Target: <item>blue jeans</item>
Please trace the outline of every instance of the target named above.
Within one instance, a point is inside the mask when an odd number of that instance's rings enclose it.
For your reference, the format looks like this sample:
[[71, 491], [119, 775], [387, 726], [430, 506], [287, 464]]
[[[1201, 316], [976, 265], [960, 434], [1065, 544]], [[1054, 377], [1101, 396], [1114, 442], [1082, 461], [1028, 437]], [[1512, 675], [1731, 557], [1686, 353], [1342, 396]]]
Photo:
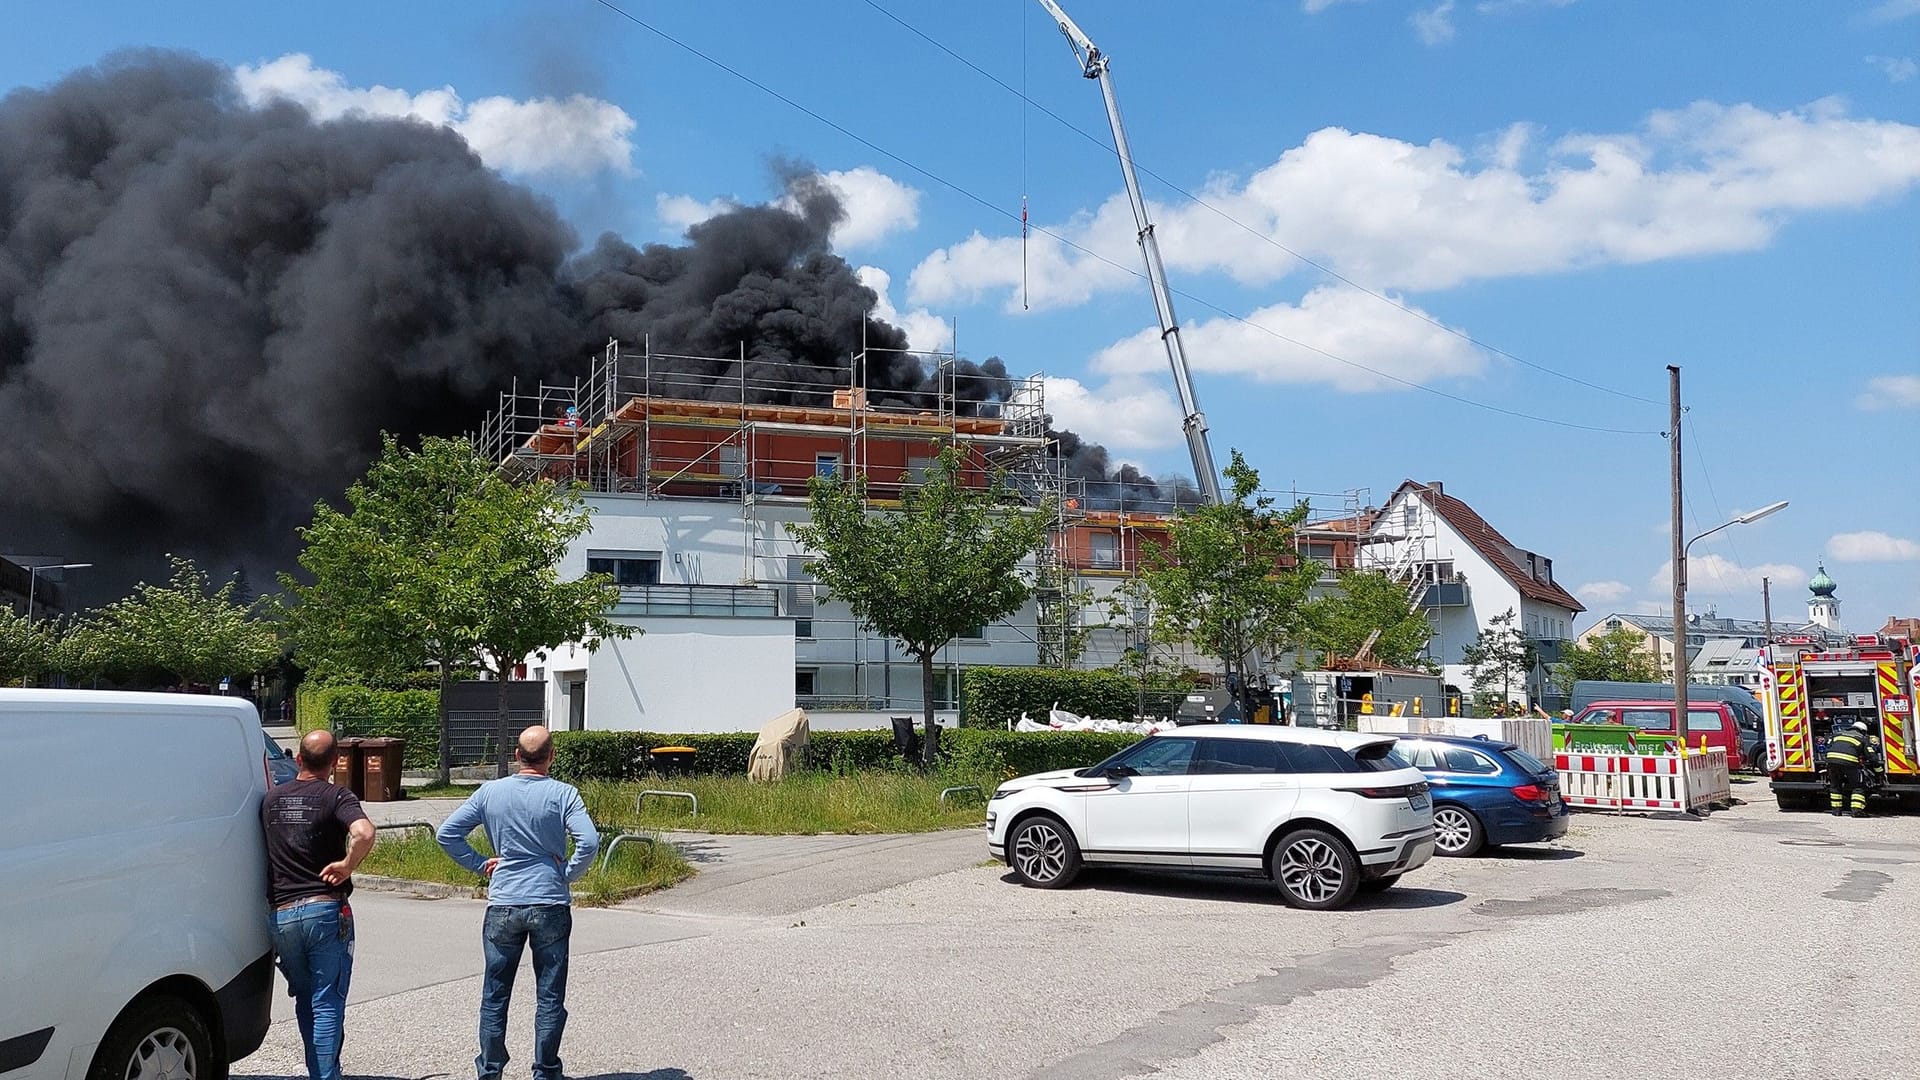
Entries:
[[354, 936], [352, 909], [345, 903], [335, 900], [317, 900], [272, 913], [271, 940], [295, 1005], [297, 1019], [304, 1044], [308, 1074], [311, 1080], [341, 1080], [339, 1057], [343, 1040], [343, 1022], [352, 969]]
[[485, 965], [479, 1024], [480, 1052], [475, 1062], [480, 1080], [499, 1078], [509, 1059], [505, 1043], [506, 1021], [513, 985], [523, 951], [530, 943], [536, 984], [535, 1046], [532, 1073], [535, 1080], [563, 1080], [559, 1049], [567, 1018], [565, 999], [572, 920], [568, 904], [488, 906], [483, 925]]

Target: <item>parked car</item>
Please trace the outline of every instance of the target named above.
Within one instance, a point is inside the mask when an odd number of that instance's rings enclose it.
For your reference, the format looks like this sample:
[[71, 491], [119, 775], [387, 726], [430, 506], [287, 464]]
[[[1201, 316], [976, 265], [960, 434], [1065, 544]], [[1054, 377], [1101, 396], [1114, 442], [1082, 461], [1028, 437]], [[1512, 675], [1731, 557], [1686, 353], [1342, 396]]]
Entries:
[[1570, 814], [1561, 794], [1557, 770], [1516, 745], [1473, 736], [1414, 735], [1401, 738], [1396, 752], [1425, 774], [1431, 786], [1437, 852], [1447, 856], [1471, 856], [1485, 849], [1506, 845], [1549, 841], [1566, 835]]
[[283, 748], [271, 737], [265, 739], [265, 758], [271, 785], [276, 786], [286, 783], [296, 778], [299, 772], [299, 765], [294, 756]]
[[1263, 875], [1275, 880], [1284, 903], [1317, 911], [1345, 906], [1358, 891], [1383, 891], [1434, 854], [1433, 824], [1427, 779], [1393, 752], [1392, 736], [1255, 725], [1194, 726], [1151, 736], [1090, 768], [1042, 773], [1007, 781], [991, 795], [987, 817], [989, 850], [1025, 885], [1041, 888], [1065, 887], [1087, 864]]
[[[84, 1077], [220, 1077], [261, 1044], [269, 1027], [274, 982], [266, 903], [266, 865], [259, 811], [268, 783], [262, 726], [254, 706], [239, 698], [65, 690], [0, 689], [0, 756], [12, 766], [0, 796], [0, 891], [0, 1072], [9, 1080], [79, 1080]], [[94, 765], [101, 745], [138, 755], [143, 776], [134, 782], [106, 783]]]
[[[1758, 713], [1737, 702], [1717, 700], [1697, 701], [1689, 700], [1686, 738], [1689, 745], [1697, 749], [1703, 738], [1709, 748], [1720, 748], [1727, 752], [1729, 770], [1735, 771], [1751, 767], [1761, 758], [1756, 751], [1763, 741], [1762, 720]], [[1572, 720], [1576, 724], [1620, 724], [1651, 734], [1675, 734], [1675, 703], [1670, 700], [1607, 700], [1590, 704]]]

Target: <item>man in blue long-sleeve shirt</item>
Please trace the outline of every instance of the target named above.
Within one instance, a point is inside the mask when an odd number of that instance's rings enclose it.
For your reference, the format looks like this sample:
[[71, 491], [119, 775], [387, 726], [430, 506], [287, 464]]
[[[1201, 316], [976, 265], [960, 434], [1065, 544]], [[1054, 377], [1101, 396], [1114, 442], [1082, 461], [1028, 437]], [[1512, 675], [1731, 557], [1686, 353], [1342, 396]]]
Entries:
[[[592, 864], [600, 839], [576, 788], [548, 776], [553, 756], [552, 736], [544, 726], [532, 726], [520, 734], [516, 755], [521, 767], [519, 774], [484, 784], [438, 829], [437, 841], [458, 864], [489, 877], [489, 901], [482, 934], [485, 959], [476, 1065], [479, 1080], [497, 1080], [507, 1063], [505, 1029], [512, 988], [523, 951], [530, 943], [537, 991], [533, 1071], [534, 1080], [563, 1080], [559, 1048], [567, 1017], [565, 998], [571, 926], [571, 882], [580, 878]], [[496, 856], [485, 860], [466, 840], [475, 827], [483, 827]], [[570, 857], [567, 848], [569, 834], [574, 842]]]

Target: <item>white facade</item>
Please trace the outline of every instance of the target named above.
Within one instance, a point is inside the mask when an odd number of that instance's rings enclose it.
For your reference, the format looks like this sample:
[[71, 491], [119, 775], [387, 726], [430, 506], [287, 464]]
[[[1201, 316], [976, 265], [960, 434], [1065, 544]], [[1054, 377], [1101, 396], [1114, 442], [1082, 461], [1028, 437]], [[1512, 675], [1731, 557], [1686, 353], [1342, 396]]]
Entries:
[[[1556, 642], [1571, 638], [1576, 609], [1527, 596], [1516, 582], [1438, 510], [1419, 486], [1403, 485], [1375, 520], [1369, 541], [1360, 547], [1357, 558], [1361, 568], [1384, 571], [1399, 577], [1422, 575], [1430, 582], [1421, 599], [1435, 630], [1427, 655], [1441, 667], [1445, 682], [1471, 695], [1471, 675], [1462, 655], [1482, 631], [1493, 628], [1493, 619], [1511, 611], [1515, 614], [1514, 628], [1534, 642]], [[1537, 580], [1552, 583], [1550, 559], [1503, 544], [1502, 557], [1525, 573], [1530, 566]], [[1513, 689], [1530, 704], [1545, 692], [1545, 671], [1537, 670], [1525, 685]]]
[[[684, 732], [755, 730], [796, 703], [808, 709], [814, 728], [872, 727], [891, 715], [921, 715], [923, 670], [894, 643], [861, 628], [846, 606], [819, 596], [804, 571], [804, 552], [787, 528], [806, 519], [804, 504], [762, 504], [750, 510], [737, 501], [713, 502], [594, 493], [584, 496], [593, 513], [592, 528], [570, 550], [559, 566], [562, 576], [581, 576], [593, 569], [614, 573], [626, 590], [613, 616], [644, 630], [642, 637], [604, 643], [590, 657], [569, 649], [545, 660], [549, 721], [556, 727]], [[954, 716], [960, 665], [1033, 665], [1038, 659], [1035, 607], [1031, 602], [1015, 615], [950, 644], [936, 655], [935, 707], [945, 716]]]

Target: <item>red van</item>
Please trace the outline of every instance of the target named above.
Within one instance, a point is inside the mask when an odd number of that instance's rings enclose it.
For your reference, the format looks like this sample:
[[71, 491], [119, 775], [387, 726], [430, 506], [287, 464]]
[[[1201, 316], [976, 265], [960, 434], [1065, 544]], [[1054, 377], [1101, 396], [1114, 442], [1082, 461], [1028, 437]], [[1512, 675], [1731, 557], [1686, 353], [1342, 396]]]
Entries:
[[[1754, 751], [1762, 740], [1761, 719], [1743, 706], [1725, 701], [1690, 701], [1688, 705], [1687, 744], [1697, 750], [1704, 740], [1707, 747], [1726, 750], [1729, 769], [1737, 771], [1756, 764], [1759, 755]], [[1614, 700], [1594, 702], [1570, 722], [1577, 724], [1623, 724], [1651, 734], [1673, 735], [1675, 706], [1673, 701]]]

